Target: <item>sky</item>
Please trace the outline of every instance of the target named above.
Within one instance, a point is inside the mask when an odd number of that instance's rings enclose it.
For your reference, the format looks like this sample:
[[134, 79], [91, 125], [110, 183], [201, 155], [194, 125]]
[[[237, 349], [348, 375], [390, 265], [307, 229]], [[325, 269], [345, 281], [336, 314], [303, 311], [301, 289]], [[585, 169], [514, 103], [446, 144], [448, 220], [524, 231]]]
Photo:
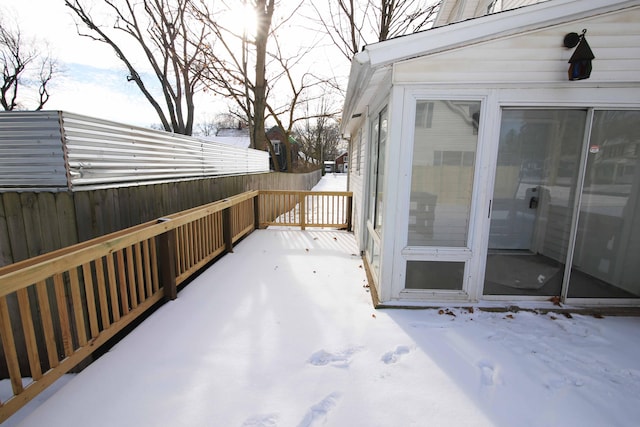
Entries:
[[[178, 298], [162, 306], [113, 348], [79, 374], [67, 376], [53, 387], [56, 391], [7, 420], [2, 427], [149, 426], [207, 426], [268, 427], [363, 426], [372, 427], [421, 426], [624, 427], [637, 425], [640, 418], [640, 317], [597, 317], [562, 313], [500, 312], [447, 308], [421, 310], [373, 309], [367, 279], [353, 234], [344, 231], [324, 230], [256, 230], [178, 293]], [[345, 190], [346, 174], [327, 174], [314, 190]]]
[[[51, 90], [51, 97], [44, 109], [61, 110], [143, 126], [160, 123], [156, 113], [134, 84], [125, 80], [128, 73], [122, 64], [115, 56], [111, 48], [106, 45], [78, 35], [73, 13], [69, 8], [64, 5], [64, 0], [0, 0], [0, 11], [16, 18], [23, 34], [28, 37], [36, 36], [40, 42], [48, 42], [53, 54], [58, 60], [63, 72], [55, 80]], [[219, 98], [213, 98], [210, 94], [202, 93], [196, 97], [196, 123], [209, 121], [214, 115], [228, 111], [227, 105]], [[341, 57], [343, 64], [342, 73], [348, 74], [348, 63]], [[298, 28], [295, 40], [299, 43], [303, 38]], [[332, 61], [318, 61], [325, 64]], [[313, 33], [307, 33], [311, 38]]]
[[39, 41], [48, 43], [54, 56], [58, 59], [62, 72], [55, 80], [51, 90], [51, 97], [45, 108], [51, 110], [61, 110], [143, 126], [159, 122], [155, 112], [133, 84], [126, 81], [126, 72], [115, 56], [110, 48], [98, 42], [79, 36], [70, 10], [64, 6], [64, 0], [0, 0], [0, 10], [16, 17], [23, 35], [29, 38], [37, 37]]

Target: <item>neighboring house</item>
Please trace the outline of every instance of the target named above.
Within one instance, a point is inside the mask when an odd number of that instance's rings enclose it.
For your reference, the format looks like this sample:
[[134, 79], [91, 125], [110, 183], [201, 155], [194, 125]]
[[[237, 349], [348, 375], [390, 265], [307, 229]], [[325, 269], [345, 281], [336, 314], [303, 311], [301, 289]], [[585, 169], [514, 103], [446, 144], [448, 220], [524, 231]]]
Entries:
[[248, 128], [240, 126], [237, 128], [221, 128], [216, 130], [215, 136], [200, 136], [197, 138], [234, 146], [241, 148], [246, 148], [250, 147], [250, 137]]
[[327, 173], [331, 173], [335, 172], [335, 161], [327, 160], [325, 161], [324, 162], [324, 171]]
[[[242, 126], [235, 128], [222, 128], [217, 130], [215, 136], [211, 137], [198, 137], [204, 139], [236, 146], [246, 148], [250, 146], [250, 141], [249, 128]], [[286, 171], [286, 155], [285, 146], [283, 142], [284, 138], [284, 134], [279, 127], [275, 126], [266, 130], [266, 136], [272, 143], [281, 171]], [[290, 137], [292, 165], [296, 165], [298, 157], [299, 146], [296, 140]], [[256, 148], [260, 150], [269, 151], [267, 145]], [[273, 164], [273, 160], [270, 156], [270, 163], [271, 169], [274, 169]]]
[[[281, 171], [287, 171], [286, 156], [286, 146], [284, 143], [285, 134], [279, 126], [274, 126], [266, 131], [267, 138], [270, 140], [272, 144], [279, 163], [279, 167]], [[299, 146], [297, 142], [293, 137], [289, 137], [291, 153], [292, 166], [296, 166], [297, 162], [299, 150]]]
[[[640, 48], [640, 0], [552, 0], [471, 19], [467, 15], [453, 13], [455, 7], [475, 5], [476, 11], [493, 2], [445, 1], [440, 12], [450, 14], [433, 29], [367, 46], [353, 59], [341, 129], [350, 142], [349, 190], [354, 192], [354, 230], [373, 279], [380, 304], [434, 306], [444, 303], [500, 305], [526, 302], [540, 306], [550, 305], [550, 300], [575, 305], [640, 305]], [[500, 7], [519, 2], [503, 0]]]
[[344, 173], [348, 171], [348, 152], [345, 152], [338, 156], [335, 160], [335, 170], [340, 173]]

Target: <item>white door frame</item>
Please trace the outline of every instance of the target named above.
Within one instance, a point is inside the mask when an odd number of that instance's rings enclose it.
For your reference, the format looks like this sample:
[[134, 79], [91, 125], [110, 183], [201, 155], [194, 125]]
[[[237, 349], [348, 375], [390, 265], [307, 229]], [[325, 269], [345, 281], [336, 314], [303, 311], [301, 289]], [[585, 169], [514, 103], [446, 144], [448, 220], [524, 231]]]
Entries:
[[[394, 107], [394, 112], [402, 113], [401, 120], [391, 126], [396, 129], [400, 143], [393, 163], [388, 159], [389, 166], [399, 172], [388, 178], [389, 187], [398, 189], [393, 200], [388, 200], [394, 222], [393, 270], [391, 281], [391, 298], [397, 300], [408, 300], [475, 301], [480, 290], [476, 289], [475, 282], [471, 280], [477, 267], [481, 241], [475, 231], [483, 224], [483, 217], [488, 209], [484, 195], [487, 191], [487, 171], [488, 151], [484, 141], [490, 141], [493, 131], [490, 126], [489, 113], [492, 102], [489, 90], [434, 90], [408, 86], [398, 88], [402, 104]], [[435, 100], [476, 101], [481, 103], [479, 127], [475, 157], [474, 180], [471, 201], [467, 246], [459, 248], [447, 247], [407, 247], [408, 211], [410, 196], [412, 160], [415, 124], [415, 109], [417, 100]], [[426, 290], [404, 289], [406, 264], [410, 260], [465, 262], [462, 290], [458, 291], [431, 289]]]
[[[387, 154], [387, 170], [398, 171], [395, 175], [386, 172], [388, 188], [397, 188], [397, 192], [391, 196], [387, 190], [385, 216], [394, 222], [392, 228], [388, 222], [385, 230], [394, 230], [394, 239], [387, 239], [387, 244], [392, 243], [393, 256], [383, 256], [389, 252], [382, 251], [381, 270], [390, 275], [390, 282], [383, 282], [382, 290], [388, 289], [384, 302], [404, 304], [421, 301], [430, 303], [458, 301], [476, 302], [480, 300], [511, 301], [540, 301], [541, 297], [505, 296], [484, 296], [483, 292], [490, 223], [490, 206], [493, 195], [502, 109], [507, 107], [526, 108], [640, 109], [639, 91], [621, 87], [589, 87], [588, 82], [570, 87], [533, 87], [522, 89], [516, 87], [498, 88], [448, 88], [424, 85], [395, 85], [393, 91], [396, 102], [390, 104], [390, 127], [389, 134], [392, 139], [386, 148], [396, 147], [395, 151]], [[481, 111], [470, 218], [468, 247], [456, 250], [433, 247], [426, 250], [415, 250], [406, 248], [410, 191], [415, 112], [415, 102], [419, 99], [481, 101]], [[406, 263], [408, 259], [425, 259], [465, 261], [463, 292], [404, 289]], [[588, 299], [589, 304], [610, 303], [627, 305], [634, 300], [595, 299]], [[583, 174], [586, 161], [583, 157], [580, 167]], [[584, 302], [584, 299], [567, 299], [567, 302]], [[567, 283], [563, 283], [563, 294], [566, 298]], [[577, 211], [573, 220], [577, 221]]]

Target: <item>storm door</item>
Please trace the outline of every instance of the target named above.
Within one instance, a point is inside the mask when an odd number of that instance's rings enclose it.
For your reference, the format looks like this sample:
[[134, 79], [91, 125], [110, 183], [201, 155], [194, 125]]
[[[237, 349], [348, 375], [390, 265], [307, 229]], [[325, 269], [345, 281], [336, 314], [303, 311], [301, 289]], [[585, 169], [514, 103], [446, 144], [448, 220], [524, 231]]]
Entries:
[[431, 295], [447, 296], [453, 298], [466, 298], [465, 281], [467, 265], [472, 256], [470, 242], [476, 153], [478, 142], [479, 122], [481, 102], [468, 100], [417, 100], [415, 106], [415, 121], [411, 177], [411, 186], [406, 246], [401, 254], [406, 262], [404, 290], [407, 294], [429, 291]]
[[489, 244], [486, 262], [484, 289], [486, 295], [560, 296], [562, 289], [566, 260], [572, 238], [572, 227], [580, 172], [581, 154], [584, 143], [584, 131], [588, 115], [586, 110], [504, 109], [502, 116], [494, 189], [491, 204]]

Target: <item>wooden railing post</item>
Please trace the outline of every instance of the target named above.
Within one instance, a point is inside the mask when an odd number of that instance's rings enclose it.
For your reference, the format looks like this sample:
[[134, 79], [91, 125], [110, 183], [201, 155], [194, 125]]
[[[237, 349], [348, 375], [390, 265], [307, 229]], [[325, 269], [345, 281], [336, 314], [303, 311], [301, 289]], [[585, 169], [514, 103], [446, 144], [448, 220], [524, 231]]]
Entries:
[[[164, 296], [166, 300], [174, 300], [177, 298], [176, 277], [176, 255], [175, 251], [176, 239], [176, 229], [171, 229], [158, 236], [159, 242], [159, 266], [160, 282], [164, 290]], [[168, 219], [162, 218], [157, 221], [161, 222], [168, 221]]]
[[352, 196], [347, 196], [347, 209], [346, 207], [347, 213], [346, 211], [347, 219], [347, 231], [351, 232], [352, 230]]
[[223, 232], [223, 238], [225, 246], [225, 250], [228, 254], [233, 252], [233, 232], [232, 228], [231, 207], [222, 210]]
[[299, 194], [299, 202], [300, 218], [300, 222], [301, 230], [305, 230], [306, 222], [306, 193], [302, 192], [300, 193]]
[[260, 197], [260, 193], [258, 193], [254, 198], [254, 228], [256, 229], [260, 229], [260, 206], [259, 201]]

